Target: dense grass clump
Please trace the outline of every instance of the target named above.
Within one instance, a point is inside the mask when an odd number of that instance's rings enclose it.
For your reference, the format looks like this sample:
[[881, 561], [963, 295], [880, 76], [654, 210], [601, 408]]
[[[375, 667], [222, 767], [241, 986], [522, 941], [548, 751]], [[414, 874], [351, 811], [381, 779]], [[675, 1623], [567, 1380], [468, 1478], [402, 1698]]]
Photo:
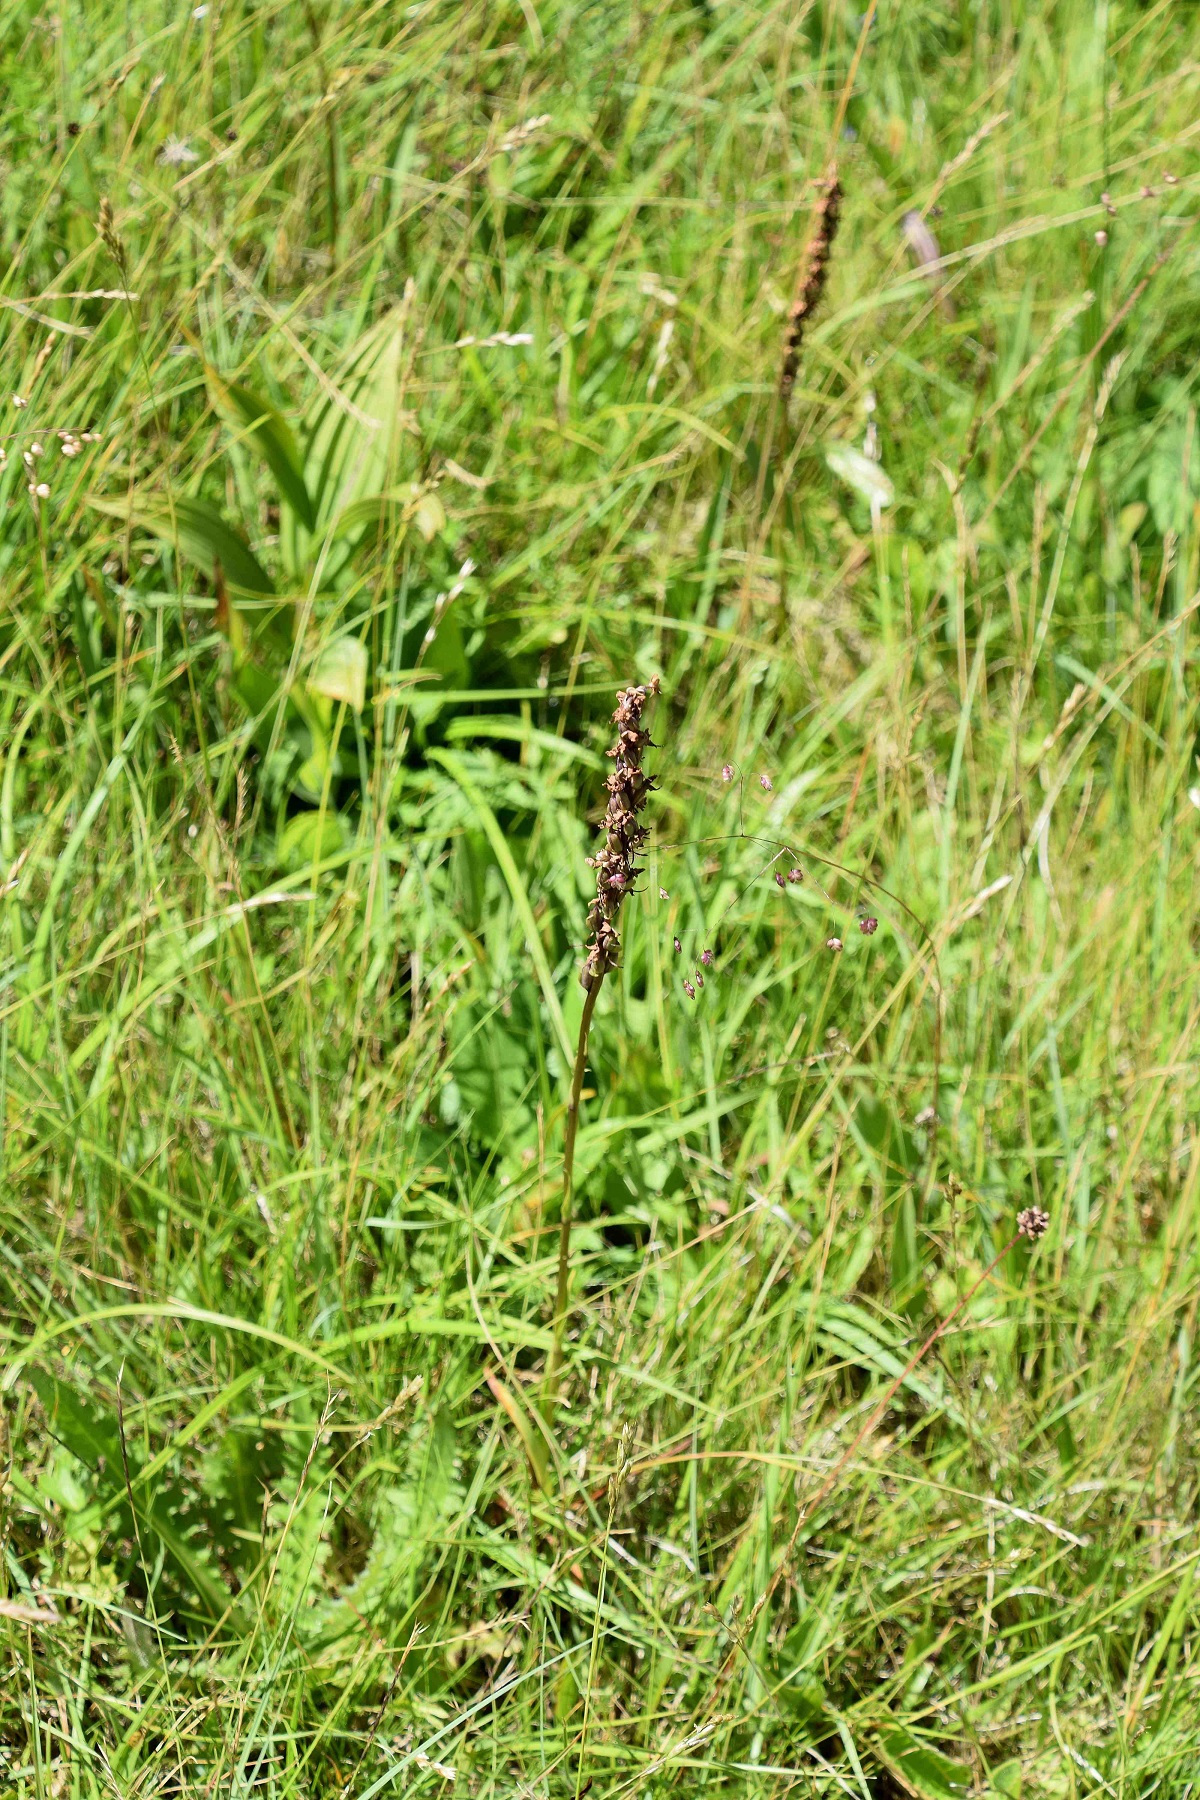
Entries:
[[[1184, 3], [716, 0], [179, 6], [0, 8], [0, 873], [3, 1388], [0, 1794], [18, 1796], [518, 1796], [747, 1795], [1177, 1797], [1200, 1791], [1196, 1313], [1200, 1300], [1200, 435], [1197, 431], [1200, 14]], [[600, 866], [620, 964], [581, 987], [617, 690], [656, 683], [638, 854]], [[585, 1025], [564, 1286], [558, 1284], [564, 1140]]]

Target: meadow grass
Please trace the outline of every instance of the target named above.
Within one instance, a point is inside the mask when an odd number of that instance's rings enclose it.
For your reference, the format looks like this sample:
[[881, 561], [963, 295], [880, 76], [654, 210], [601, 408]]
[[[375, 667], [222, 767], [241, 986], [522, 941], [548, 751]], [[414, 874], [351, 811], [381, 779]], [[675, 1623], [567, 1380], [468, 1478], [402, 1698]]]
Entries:
[[[867, 7], [780, 0], [157, 6], [0, 0], [0, 584], [0, 786], [3, 1399], [0, 1793], [16, 1796], [650, 1796], [688, 1789], [750, 1795], [1179, 1797], [1200, 1791], [1195, 1319], [1200, 1298], [1197, 271], [1199, 14], [1180, 0], [912, 0]], [[564, 1135], [615, 690], [656, 677], [650, 843], [592, 1023], [578, 1138], [563, 1365], [551, 1371]], [[789, 393], [779, 387], [789, 321], [831, 161], [842, 208]], [[1011, 1241], [1028, 1206], [1050, 1214], [1044, 1239]]]

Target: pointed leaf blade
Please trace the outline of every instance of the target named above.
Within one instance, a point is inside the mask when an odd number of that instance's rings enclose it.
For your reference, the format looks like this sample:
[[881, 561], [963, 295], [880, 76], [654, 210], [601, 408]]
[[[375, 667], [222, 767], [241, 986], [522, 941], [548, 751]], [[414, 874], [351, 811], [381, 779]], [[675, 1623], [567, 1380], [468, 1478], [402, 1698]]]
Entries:
[[178, 554], [215, 580], [218, 564], [230, 588], [261, 598], [276, 592], [271, 580], [240, 533], [227, 523], [215, 508], [200, 500], [181, 498], [168, 507], [159, 497], [153, 502], [126, 502], [89, 497], [88, 503], [95, 511], [137, 526], [174, 548]]
[[304, 479], [302, 456], [291, 429], [277, 409], [250, 389], [237, 382], [226, 381], [210, 370], [210, 375], [218, 400], [226, 414], [242, 427], [269, 467], [282, 497], [308, 531], [315, 529], [316, 513]]
[[931, 1745], [924, 1743], [902, 1726], [889, 1729], [880, 1739], [878, 1746], [880, 1759], [908, 1793], [918, 1800], [965, 1800], [972, 1787], [972, 1772], [967, 1766], [951, 1759]]

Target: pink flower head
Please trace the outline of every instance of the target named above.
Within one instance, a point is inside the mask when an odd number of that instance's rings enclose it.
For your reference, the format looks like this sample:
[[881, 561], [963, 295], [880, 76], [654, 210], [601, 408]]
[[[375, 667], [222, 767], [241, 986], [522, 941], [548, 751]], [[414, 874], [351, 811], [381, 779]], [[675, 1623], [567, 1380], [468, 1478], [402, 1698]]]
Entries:
[[759, 785], [765, 792], [769, 792], [773, 791], [773, 785], [770, 776], [765, 773], [761, 773], [759, 779]]

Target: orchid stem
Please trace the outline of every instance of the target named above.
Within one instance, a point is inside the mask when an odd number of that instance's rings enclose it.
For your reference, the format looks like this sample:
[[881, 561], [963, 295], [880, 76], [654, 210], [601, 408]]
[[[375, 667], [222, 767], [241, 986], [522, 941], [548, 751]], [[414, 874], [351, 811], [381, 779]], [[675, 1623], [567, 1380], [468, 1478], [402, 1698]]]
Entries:
[[552, 1416], [557, 1398], [555, 1388], [562, 1361], [563, 1340], [568, 1309], [570, 1270], [570, 1238], [573, 1204], [573, 1169], [582, 1087], [586, 1065], [590, 1026], [605, 971], [588, 975], [584, 1005], [580, 1020], [563, 1144], [562, 1184], [556, 1292], [552, 1345], [545, 1378], [544, 1412], [548, 1422]]

